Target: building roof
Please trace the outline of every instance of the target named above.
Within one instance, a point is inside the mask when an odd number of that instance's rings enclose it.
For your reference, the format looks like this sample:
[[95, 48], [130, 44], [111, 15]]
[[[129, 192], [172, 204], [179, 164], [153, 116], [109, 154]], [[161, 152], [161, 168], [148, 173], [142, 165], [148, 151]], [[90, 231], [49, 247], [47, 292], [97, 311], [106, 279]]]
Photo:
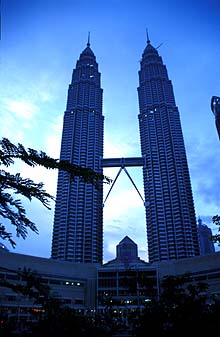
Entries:
[[109, 261], [103, 265], [104, 267], [125, 268], [136, 268], [145, 267], [149, 265], [148, 263], [142, 260], [138, 257], [138, 247], [136, 243], [131, 239], [127, 236], [125, 236], [119, 243], [116, 247], [116, 258], [110, 261]]

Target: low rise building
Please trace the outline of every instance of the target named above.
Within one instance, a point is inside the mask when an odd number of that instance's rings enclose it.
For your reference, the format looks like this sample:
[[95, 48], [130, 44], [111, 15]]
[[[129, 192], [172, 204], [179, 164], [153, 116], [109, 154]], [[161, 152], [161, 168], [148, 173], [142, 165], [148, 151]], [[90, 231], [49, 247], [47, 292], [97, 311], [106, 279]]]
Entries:
[[127, 235], [116, 247], [116, 258], [103, 265], [98, 268], [97, 293], [98, 294], [96, 307], [99, 312], [111, 309], [120, 312], [127, 312], [138, 309], [143, 309], [146, 302], [158, 297], [159, 296], [158, 289], [158, 272], [157, 267], [140, 259], [138, 256], [138, 251], [137, 244], [132, 241]]
[[152, 263], [145, 262], [138, 257], [138, 249], [136, 244], [127, 236], [116, 246], [116, 258], [102, 265], [86, 263], [87, 264], [69, 262], [14, 253], [10, 252], [2, 244], [0, 247], [0, 313], [16, 320], [33, 320], [34, 313], [41, 312], [41, 307], [26, 297], [14, 292], [10, 288], [2, 286], [4, 281], [16, 284], [22, 284], [23, 281], [18, 272], [24, 269], [29, 270], [37, 273], [41, 278], [41, 282], [51, 288], [52, 294], [61, 300], [63, 304], [75, 309], [80, 314], [92, 314], [97, 311], [101, 313], [111, 309], [120, 312], [130, 312], [138, 309], [142, 309], [147, 301], [160, 296], [160, 283], [163, 277], [170, 275], [177, 276], [182, 276], [188, 273], [192, 282], [202, 282], [207, 283], [208, 287], [207, 293], [211, 302], [214, 299], [220, 300], [220, 252], [206, 255], [177, 260]]
[[[95, 310], [96, 296], [97, 264], [85, 264], [68, 262], [20, 254], [10, 252], [2, 247], [0, 249], [0, 277], [1, 285], [4, 281], [15, 284], [20, 284], [24, 283], [21, 276], [20, 277], [19, 272], [25, 269], [33, 272], [40, 276], [41, 283], [49, 286], [53, 295], [57, 298], [61, 300], [63, 304], [75, 309], [79, 313], [83, 314], [87, 311]], [[32, 300], [27, 297], [15, 292], [9, 288], [0, 286], [0, 307], [1, 313], [7, 313], [8, 317], [17, 319], [19, 316], [19, 320], [32, 320], [36, 316], [35, 313], [41, 311], [41, 306], [37, 304]]]

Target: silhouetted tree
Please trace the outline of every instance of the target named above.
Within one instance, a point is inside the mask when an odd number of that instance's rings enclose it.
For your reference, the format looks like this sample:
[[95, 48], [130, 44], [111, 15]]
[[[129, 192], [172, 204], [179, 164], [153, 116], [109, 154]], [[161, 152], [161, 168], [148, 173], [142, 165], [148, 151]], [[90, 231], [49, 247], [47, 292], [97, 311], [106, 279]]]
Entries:
[[178, 334], [191, 333], [195, 330], [197, 334], [219, 332], [220, 324], [218, 316], [220, 313], [220, 307], [218, 303], [208, 304], [206, 293], [208, 287], [206, 283], [193, 283], [189, 275], [182, 276], [170, 276], [164, 277], [161, 283], [161, 294], [159, 300], [153, 300], [147, 303], [144, 312], [140, 317], [139, 326], [135, 332], [136, 337], [143, 336], [148, 330], [153, 331], [161, 336], [175, 336]]
[[[15, 226], [17, 238], [18, 237], [26, 238], [28, 229], [32, 230], [33, 232], [38, 233], [37, 227], [26, 215], [26, 211], [20, 199], [16, 199], [15, 196], [18, 195], [25, 197], [31, 201], [34, 198], [40, 201], [46, 208], [50, 209], [50, 201], [55, 199], [53, 196], [47, 193], [42, 182], [36, 183], [30, 179], [21, 177], [20, 173], [13, 174], [1, 168], [0, 173], [0, 218], [4, 220], [9, 220], [11, 224]], [[91, 183], [98, 189], [102, 183], [110, 183], [111, 179], [99, 173], [95, 172], [91, 169], [72, 164], [67, 161], [55, 159], [50, 157], [44, 152], [35, 150], [30, 148], [26, 149], [23, 145], [19, 143], [16, 145], [12, 143], [6, 138], [2, 138], [0, 142], [0, 166], [8, 167], [14, 164], [16, 160], [21, 160], [27, 165], [32, 167], [41, 166], [47, 169], [56, 169], [66, 171], [69, 175], [70, 179], [73, 180], [77, 177], [86, 183]], [[0, 222], [0, 237], [4, 240], [8, 240], [14, 248], [16, 244], [11, 233], [6, 229], [6, 225]]]
[[[46, 337], [50, 336], [57, 337], [68, 337], [72, 336], [77, 337], [106, 337], [105, 331], [92, 317], [78, 316], [75, 310], [63, 304], [61, 299], [54, 294], [50, 286], [44, 284], [41, 276], [36, 272], [28, 268], [24, 268], [17, 271], [18, 280], [12, 283], [5, 280], [0, 280], [0, 286], [9, 288], [15, 293], [19, 294], [32, 300], [33, 305], [39, 305], [42, 310], [43, 314], [37, 317], [37, 322], [30, 324], [29, 329], [29, 336], [36, 337]], [[12, 328], [9, 320], [8, 325], [1, 327], [0, 325], [0, 336], [7, 337], [14, 336], [12, 333]], [[1, 269], [10, 273], [15, 273], [15, 271], [13, 270], [1, 267]], [[19, 336], [25, 335], [24, 332], [20, 331]]]
[[[213, 225], [214, 223], [217, 227], [218, 225], [218, 232], [220, 233], [220, 216], [218, 215], [216, 215], [212, 217]], [[216, 242], [220, 245], [220, 234], [216, 234], [217, 235], [213, 235], [212, 238], [213, 242], [217, 243]]]

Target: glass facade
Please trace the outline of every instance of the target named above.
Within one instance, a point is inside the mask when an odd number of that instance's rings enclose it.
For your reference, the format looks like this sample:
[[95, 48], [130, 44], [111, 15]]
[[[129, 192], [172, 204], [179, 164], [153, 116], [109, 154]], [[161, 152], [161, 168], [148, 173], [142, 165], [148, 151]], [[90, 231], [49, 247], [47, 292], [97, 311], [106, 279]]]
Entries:
[[175, 102], [172, 84], [168, 77], [167, 69], [157, 51], [148, 40], [140, 64], [138, 93], [139, 103], [139, 125], [142, 155], [146, 157], [146, 165], [143, 169], [144, 188], [145, 194], [146, 216], [149, 262], [152, 262], [185, 258], [199, 255], [199, 247], [196, 220], [190, 179], [181, 125], [179, 112]]
[[[52, 245], [52, 258], [62, 260], [85, 263], [102, 263], [103, 249], [103, 212], [102, 208], [103, 200], [103, 188], [101, 185], [99, 190], [92, 185], [81, 181], [78, 176], [71, 182], [68, 173], [59, 170], [58, 177], [57, 194], [56, 199]], [[103, 91], [100, 84], [101, 78], [95, 56], [88, 42], [86, 47], [76, 64], [76, 68], [73, 71], [71, 84], [69, 85], [66, 110], [64, 114], [60, 159], [69, 161], [73, 164], [92, 169], [97, 172], [103, 173], [100, 167], [100, 157], [103, 157], [104, 117], [102, 114], [102, 107]]]
[[[148, 40], [140, 64], [138, 93], [139, 103], [139, 125], [142, 155], [146, 164], [143, 169], [149, 262], [155, 262], [192, 257], [200, 254], [197, 227], [189, 172], [179, 112], [175, 102], [172, 84], [168, 77], [167, 69], [157, 51]], [[69, 161], [74, 164], [93, 169], [97, 172], [102, 173], [104, 126], [104, 117], [102, 113], [102, 107], [103, 91], [101, 87], [101, 78], [95, 56], [89, 42], [81, 54], [72, 75], [72, 80], [69, 86], [66, 110], [64, 114], [60, 159]], [[67, 173], [60, 171], [58, 175], [58, 180], [51, 255], [54, 259], [85, 263], [102, 263], [103, 253], [103, 185], [98, 191], [92, 184], [84, 183], [78, 177], [72, 181]]]

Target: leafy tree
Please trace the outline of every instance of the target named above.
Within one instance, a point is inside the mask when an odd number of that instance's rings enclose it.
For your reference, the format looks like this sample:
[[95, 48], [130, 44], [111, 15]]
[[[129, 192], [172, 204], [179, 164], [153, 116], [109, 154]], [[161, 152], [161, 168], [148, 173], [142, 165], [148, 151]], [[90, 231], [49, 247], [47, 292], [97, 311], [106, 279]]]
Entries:
[[[29, 298], [34, 301], [34, 304], [40, 304], [45, 311], [51, 310], [51, 307], [57, 306], [57, 307], [61, 306], [61, 302], [51, 293], [51, 288], [47, 285], [42, 282], [42, 278], [38, 273], [34, 271], [29, 268], [23, 267], [25, 268], [17, 270], [17, 275], [18, 281], [11, 283], [4, 279], [0, 280], [0, 286], [10, 288], [13, 292], [18, 293]], [[13, 273], [16, 271], [6, 268], [0, 267], [0, 269], [7, 272]]]
[[[220, 216], [218, 215], [216, 215], [212, 217], [213, 224], [217, 225], [218, 226], [218, 230], [220, 233]], [[212, 238], [213, 242], [218, 243], [219, 243], [220, 246], [220, 234], [215, 234], [217, 235], [213, 235]]]
[[[32, 230], [33, 232], [38, 233], [37, 227], [26, 215], [26, 211], [20, 199], [16, 199], [15, 195], [23, 196], [31, 201], [33, 198], [37, 199], [48, 209], [50, 209], [50, 201], [55, 199], [53, 196], [47, 193], [42, 182], [36, 183], [30, 179], [21, 177], [20, 173], [12, 174], [4, 169], [0, 169], [0, 218], [9, 220], [11, 224], [15, 226], [17, 238], [18, 237], [26, 238], [28, 229]], [[71, 180], [73, 180], [77, 177], [86, 183], [91, 183], [98, 189], [102, 183], [111, 183], [111, 179], [99, 173], [95, 172], [91, 169], [72, 164], [67, 161], [55, 159], [50, 157], [44, 152], [35, 150], [31, 148], [26, 149], [23, 145], [19, 143], [16, 145], [12, 143], [6, 138], [2, 138], [0, 142], [0, 165], [1, 165], [7, 168], [11, 165], [15, 164], [15, 160], [20, 160], [29, 166], [33, 167], [40, 166], [49, 169], [56, 169], [66, 171], [69, 175]], [[0, 222], [0, 236], [3, 240], [7, 239], [14, 248], [16, 245], [11, 233], [6, 229], [6, 225]]]
[[[32, 300], [34, 305], [39, 305], [43, 310], [43, 314], [37, 317], [37, 323], [30, 323], [29, 328], [32, 337], [39, 337], [37, 336], [46, 337], [50, 336], [58, 337], [62, 336], [67, 337], [74, 335], [76, 337], [85, 337], [89, 336], [93, 337], [102, 337], [106, 336], [103, 332], [102, 328], [98, 326], [97, 322], [94, 322], [93, 318], [78, 315], [75, 310], [63, 304], [61, 299], [53, 293], [51, 287], [44, 283], [41, 276], [36, 272], [28, 268], [24, 268], [17, 271], [18, 281], [11, 283], [4, 279], [0, 280], [0, 286], [9, 288], [14, 292], [19, 294]], [[10, 322], [3, 327], [0, 326], [0, 335], [4, 337], [15, 336], [11, 333], [13, 329], [13, 324], [11, 327]], [[10, 273], [14, 273], [16, 271], [1, 267], [1, 269]], [[22, 332], [21, 330], [19, 336], [23, 336]]]
[[152, 330], [160, 336], [177, 336], [178, 334], [191, 333], [195, 331], [199, 334], [205, 333], [218, 332], [220, 327], [219, 317], [220, 311], [220, 305], [217, 303], [209, 304], [205, 295], [208, 285], [205, 283], [198, 282], [196, 283], [191, 280], [190, 275], [186, 275], [182, 276], [167, 276], [162, 279], [161, 285], [161, 292], [159, 300], [153, 300], [147, 303], [144, 312], [140, 317], [138, 326], [135, 332], [135, 336], [142, 337], [147, 331]]

